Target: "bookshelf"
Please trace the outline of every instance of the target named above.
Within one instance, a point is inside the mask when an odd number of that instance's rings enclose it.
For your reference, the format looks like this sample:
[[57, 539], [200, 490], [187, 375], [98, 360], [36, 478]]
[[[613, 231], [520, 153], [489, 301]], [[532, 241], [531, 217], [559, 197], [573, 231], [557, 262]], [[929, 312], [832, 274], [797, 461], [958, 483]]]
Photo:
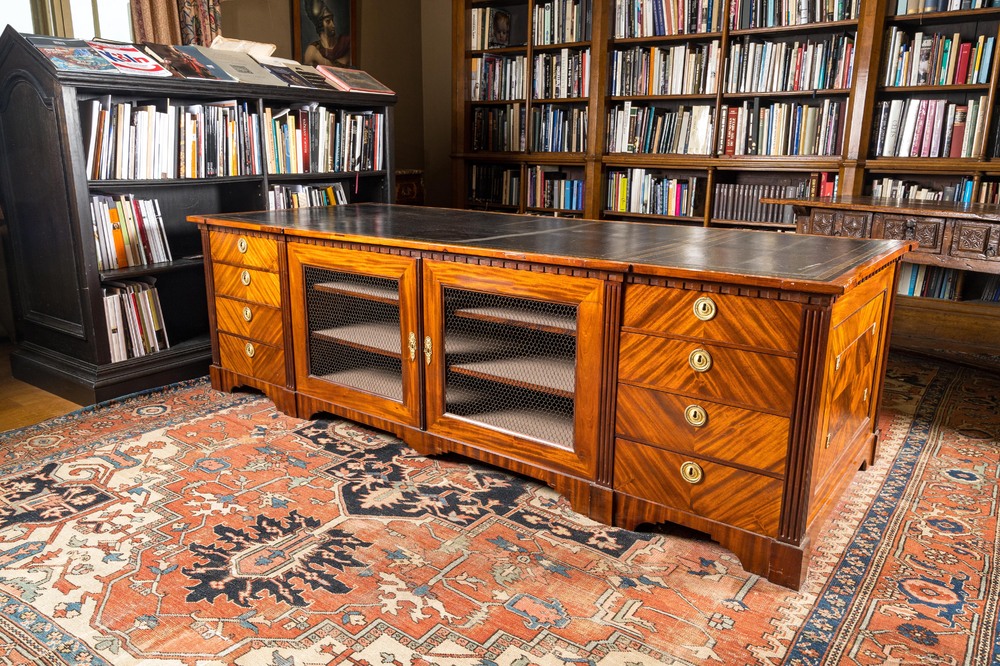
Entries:
[[[10, 26], [0, 36], [0, 131], [5, 149], [0, 155], [0, 187], [9, 240], [7, 260], [15, 312], [16, 347], [11, 356], [13, 376], [85, 405], [206, 373], [212, 358], [201, 237], [185, 218], [196, 213], [224, 213], [301, 205], [324, 205], [338, 199], [391, 203], [394, 191], [391, 142], [395, 96], [167, 77], [61, 71]], [[156, 344], [116, 350], [115, 321], [106, 310], [106, 301], [118, 284], [154, 286], [160, 307], [136, 305], [133, 336], [151, 324]], [[101, 203], [135, 202], [133, 212], [149, 212], [149, 227], [140, 220], [119, 227], [130, 253], [141, 252], [145, 243], [170, 255], [117, 256], [113, 226], [110, 231], [92, 214]], [[128, 133], [100, 132], [113, 116]], [[292, 142], [296, 129], [309, 140]]]
[[[675, 225], [755, 229], [791, 233], [804, 231], [789, 200], [824, 196], [856, 201], [873, 196], [895, 202], [933, 199], [950, 211], [951, 202], [1000, 205], [1000, 111], [996, 103], [1000, 32], [1000, 4], [992, 0], [882, 0], [871, 2], [762, 2], [758, 0], [593, 0], [590, 40], [590, 97], [574, 102], [588, 111], [587, 146], [581, 151], [551, 154], [521, 143], [486, 150], [472, 142], [471, 125], [478, 103], [470, 99], [470, 59], [482, 54], [470, 41], [471, 14], [499, 7], [524, 15], [525, 78], [534, 77], [534, 21], [540, 5], [534, 1], [465, 0], [454, 4], [454, 206], [525, 212], [562, 212], [529, 207], [532, 165], [540, 162], [575, 171], [583, 191], [579, 214], [585, 218], [631, 220]], [[984, 254], [974, 268], [956, 259], [947, 298], [903, 295], [897, 313], [898, 331], [907, 331], [907, 346], [981, 351], [996, 347], [997, 304], [975, 294], [989, 292], [994, 263]], [[505, 199], [469, 199], [471, 173], [493, 168], [494, 193], [507, 188]], [[526, 112], [516, 130], [530, 136], [536, 129], [531, 109], [542, 102], [528, 92], [519, 102]], [[987, 345], [968, 344], [978, 333], [935, 336], [921, 330], [932, 320], [945, 329], [985, 332]], [[895, 137], [889, 143], [890, 113], [895, 116]]]

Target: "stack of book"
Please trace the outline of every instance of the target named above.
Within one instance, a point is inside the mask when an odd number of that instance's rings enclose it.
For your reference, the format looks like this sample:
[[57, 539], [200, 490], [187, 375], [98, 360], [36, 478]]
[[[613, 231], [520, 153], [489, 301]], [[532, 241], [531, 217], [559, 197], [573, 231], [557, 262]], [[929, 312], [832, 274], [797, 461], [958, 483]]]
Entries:
[[137, 198], [130, 194], [123, 194], [114, 196], [98, 194], [92, 196], [90, 201], [99, 270], [103, 271], [170, 261], [172, 256], [164, 229], [158, 201]]

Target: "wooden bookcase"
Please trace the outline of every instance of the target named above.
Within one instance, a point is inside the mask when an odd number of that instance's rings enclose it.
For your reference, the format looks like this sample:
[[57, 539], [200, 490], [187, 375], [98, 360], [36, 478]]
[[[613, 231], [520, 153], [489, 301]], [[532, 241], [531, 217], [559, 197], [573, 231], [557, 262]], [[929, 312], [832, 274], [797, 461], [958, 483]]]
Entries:
[[[453, 20], [454, 203], [457, 207], [577, 215], [587, 218], [635, 220], [706, 227], [727, 226], [795, 233], [797, 219], [791, 206], [776, 201], [813, 196], [867, 197], [904, 186], [911, 195], [958, 192], [973, 202], [1000, 205], [1000, 120], [996, 106], [1000, 36], [1000, 7], [897, 14], [897, 0], [807, 4], [828, 8], [823, 16], [768, 17], [766, 8], [800, 3], [767, 3], [750, 0], [696, 0], [662, 5], [690, 8], [690, 15], [665, 22], [638, 18], [661, 3], [636, 0], [592, 0], [589, 40], [539, 47], [535, 30], [549, 5], [573, 8], [571, 0], [455, 0]], [[529, 141], [489, 151], [473, 140], [477, 118], [500, 103], [473, 98], [476, 59], [522, 55], [525, 80], [536, 78], [535, 55], [554, 49], [590, 48], [590, 95], [573, 103], [587, 108], [587, 146], [573, 153], [538, 150]], [[995, 303], [982, 301], [980, 285], [988, 284], [993, 271], [983, 270], [956, 265], [967, 287], [950, 299], [904, 298], [897, 315], [901, 330], [915, 331], [908, 340], [935, 340], [929, 347], [971, 349], [968, 345], [950, 345], [948, 335], [925, 335], [919, 331], [933, 321], [965, 331], [995, 330], [1000, 313]], [[943, 130], [936, 154], [917, 139], [893, 151], [885, 149], [886, 114], [894, 101], [904, 112], [906, 100], [914, 100], [914, 133], [921, 99], [924, 112], [977, 105], [975, 139], [955, 157], [943, 153]], [[641, 122], [642, 110], [655, 109], [657, 117], [684, 108], [706, 107], [695, 124], [706, 133], [690, 134], [687, 148], [651, 149], [641, 132], [630, 138], [617, 125], [627, 106]], [[537, 163], [577, 173], [583, 189], [580, 211], [528, 207], [529, 174]], [[840, 58], [827, 60], [821, 75], [786, 79], [743, 76], [771, 53], [783, 53], [804, 45], [825, 45]], [[812, 107], [802, 125], [837, 128], [780, 148], [763, 141], [761, 110], [771, 110], [770, 120], [786, 112], [793, 118]], [[475, 17], [494, 9], [512, 14], [512, 45], [503, 48], [472, 42]], [[688, 55], [698, 77], [650, 76], [641, 64], [656, 52]], [[909, 52], [918, 33], [930, 45], [927, 70], [918, 77], [919, 49], [911, 77], [909, 69], [896, 76], [900, 49]], [[942, 63], [945, 39], [972, 52], [964, 80]], [[524, 109], [523, 132], [527, 138], [537, 131], [533, 110], [550, 102], [527, 89], [515, 101]], [[508, 184], [507, 200], [482, 195], [482, 181]], [[990, 62], [975, 69], [975, 53], [985, 53], [992, 38]], [[473, 174], [495, 176], [476, 183], [476, 199], [472, 199]], [[653, 205], [672, 198], [674, 208]], [[905, 129], [906, 113], [897, 122]], [[967, 5], [993, 3], [975, 0]]]
[[[7, 230], [7, 263], [15, 315], [17, 349], [10, 355], [13, 376], [85, 405], [206, 373], [212, 357], [200, 234], [184, 220], [188, 214], [258, 210], [268, 207], [268, 194], [274, 185], [324, 186], [340, 181], [352, 201], [391, 202], [394, 193], [392, 142], [394, 96], [351, 94], [323, 90], [119, 75], [101, 75], [58, 71], [49, 60], [8, 25], [0, 39], [0, 189]], [[314, 104], [335, 111], [369, 112], [384, 115], [384, 164], [377, 170], [268, 174], [266, 166], [242, 175], [183, 178], [93, 180], [87, 166], [90, 129], [88, 110], [95, 99], [150, 104], [162, 111], [166, 105], [205, 105], [234, 100], [262, 120], [266, 111]], [[99, 267], [90, 196], [127, 194], [158, 201], [173, 261], [120, 268]], [[170, 343], [169, 349], [113, 363], [102, 291], [111, 281], [154, 278]], [[250, 128], [244, 138], [265, 146], [262, 121]]]

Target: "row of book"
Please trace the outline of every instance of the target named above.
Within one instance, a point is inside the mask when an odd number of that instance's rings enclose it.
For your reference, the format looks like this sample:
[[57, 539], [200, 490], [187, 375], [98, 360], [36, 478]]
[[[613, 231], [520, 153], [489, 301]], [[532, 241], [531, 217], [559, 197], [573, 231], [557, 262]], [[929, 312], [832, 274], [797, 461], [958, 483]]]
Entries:
[[473, 7], [470, 12], [470, 37], [469, 47], [473, 50], [482, 50], [490, 48], [504, 48], [514, 46], [522, 46], [527, 44], [527, 5], [510, 5], [504, 8], [494, 7]]
[[853, 58], [855, 34], [830, 35], [827, 39], [788, 42], [780, 41], [751, 41], [747, 38], [732, 45], [725, 81], [727, 92], [748, 93], [764, 93], [838, 89], [842, 90], [850, 87], [853, 70]]
[[[277, 58], [259, 53], [255, 56], [246, 51], [232, 48], [214, 48], [195, 45], [167, 45], [148, 42], [137, 44], [99, 40], [90, 41], [37, 35], [25, 35], [26, 39], [50, 60], [58, 70], [73, 72], [179, 78], [286, 87], [316, 88], [382, 94], [394, 94], [392, 90], [362, 70], [328, 65], [308, 66], [289, 59]], [[220, 45], [231, 44], [230, 40], [221, 40]], [[272, 52], [275, 45], [269, 45]]]
[[475, 101], [512, 100], [524, 99], [527, 60], [524, 55], [508, 56], [485, 54], [481, 56], [474, 56], [469, 59], [470, 67], [470, 100]]
[[527, 170], [527, 207], [532, 208], [540, 208], [579, 211], [583, 210], [584, 182], [582, 178], [575, 178], [566, 172], [557, 168], [538, 166], [533, 166]]
[[726, 0], [616, 0], [614, 20], [614, 38], [628, 38], [703, 33], [721, 32], [727, 4]]
[[984, 285], [980, 296], [980, 300], [988, 302], [1000, 302], [1000, 275], [994, 274], [988, 277]]
[[719, 39], [707, 43], [683, 44], [661, 47], [650, 47], [638, 46], [623, 50], [612, 50], [609, 55], [610, 59], [609, 93], [613, 96], [656, 95], [690, 95], [715, 94], [717, 87], [719, 51]]
[[730, 18], [730, 29], [741, 29], [764, 28], [803, 25], [825, 22], [854, 20], [858, 18], [862, 0], [733, 0]]
[[588, 111], [586, 107], [577, 107], [567, 108], [562, 106], [549, 104], [532, 108], [532, 120], [529, 144], [530, 150], [541, 152], [584, 152], [586, 148], [588, 121]]
[[331, 206], [342, 205], [349, 203], [347, 194], [341, 182], [334, 182], [327, 185], [313, 185], [297, 184], [287, 185], [277, 184], [270, 186], [267, 194], [268, 200], [268, 209], [274, 210], [291, 208]]
[[479, 107], [473, 108], [472, 139], [472, 148], [476, 151], [520, 151], [525, 149], [525, 108], [519, 102], [501, 107], [493, 107], [487, 108]]
[[589, 48], [574, 50], [564, 48], [557, 52], [536, 54], [534, 57], [532, 89], [534, 99], [542, 99], [585, 98], [589, 96], [589, 87], [591, 54]]
[[535, 4], [532, 15], [533, 25], [532, 32], [534, 45], [549, 45], [590, 41], [593, 9], [593, 0], [544, 0]]
[[954, 11], [970, 10], [991, 7], [1000, 7], [1000, 0], [896, 0], [895, 13], [899, 15], [933, 12]]
[[103, 300], [112, 362], [124, 361], [131, 358], [144, 356], [169, 348], [169, 341], [154, 277], [147, 276], [125, 281], [110, 281], [103, 284]]
[[614, 212], [643, 214], [676, 217], [695, 217], [703, 214], [704, 192], [704, 178], [695, 176], [687, 178], [673, 178], [641, 168], [632, 168], [623, 170], [612, 170], [607, 175], [607, 210]]
[[314, 102], [294, 108], [288, 107], [280, 108], [264, 107], [264, 151], [268, 173], [275, 174], [331, 173], [355, 171], [380, 170], [385, 167], [385, 114], [381, 112], [338, 109], [331, 110]]
[[929, 185], [905, 179], [889, 177], [877, 178], [871, 182], [871, 193], [873, 197], [898, 201], [934, 201], [951, 202], [967, 204], [974, 202], [974, 180], [970, 177], [963, 176], [953, 183]]
[[628, 99], [622, 104], [614, 106], [608, 113], [606, 142], [608, 152], [655, 154], [709, 154], [711, 147], [710, 138], [713, 134], [712, 107], [707, 105], [680, 106], [676, 110], [653, 106], [634, 105]]
[[843, 136], [843, 101], [826, 99], [816, 106], [794, 102], [776, 102], [764, 107], [757, 98], [737, 106], [724, 105], [720, 111], [720, 123], [726, 123], [718, 138], [718, 154], [739, 156], [746, 155], [769, 155], [832, 156], [840, 153]]
[[974, 201], [978, 203], [985, 204], [996, 205], [1000, 204], [1000, 182], [993, 180], [987, 181], [983, 180], [979, 185]]
[[129, 194], [112, 195], [96, 194], [90, 197], [92, 222], [97, 250], [98, 268], [102, 271], [172, 261], [172, 256], [165, 231], [158, 201], [154, 199], [141, 199]]
[[89, 119], [87, 158], [88, 177], [93, 180], [120, 179], [164, 179], [251, 175], [260, 174], [262, 169], [258, 115], [250, 111], [247, 103], [232, 100], [200, 104], [179, 104], [167, 98], [148, 103], [112, 100], [109, 95], [83, 103], [84, 117]]
[[954, 300], [958, 292], [960, 271], [956, 269], [928, 266], [924, 264], [913, 264], [904, 262], [900, 265], [899, 276], [897, 284], [897, 293], [901, 295]]
[[889, 31], [883, 78], [883, 86], [955, 85], [984, 84], [989, 82], [995, 40], [995, 36], [979, 35], [975, 41], [962, 41], [961, 34], [957, 32], [951, 35], [937, 33], [929, 35], [917, 30], [912, 38], [906, 33], [894, 26]]
[[713, 194], [712, 213], [715, 220], [754, 222], [763, 222], [781, 224], [795, 224], [795, 219], [793, 206], [762, 203], [761, 198], [795, 197], [810, 196], [807, 182], [803, 181], [796, 184], [716, 183]]
[[482, 205], [491, 205], [518, 206], [520, 198], [520, 169], [494, 165], [483, 165], [473, 164], [471, 168], [469, 186], [469, 198], [472, 203]]
[[874, 140], [872, 146], [872, 155], [878, 157], [945, 157], [952, 158], [977, 157], [982, 154], [987, 122], [987, 96], [970, 99], [966, 104], [953, 103], [943, 99], [916, 98], [885, 100], [876, 107], [874, 122]]

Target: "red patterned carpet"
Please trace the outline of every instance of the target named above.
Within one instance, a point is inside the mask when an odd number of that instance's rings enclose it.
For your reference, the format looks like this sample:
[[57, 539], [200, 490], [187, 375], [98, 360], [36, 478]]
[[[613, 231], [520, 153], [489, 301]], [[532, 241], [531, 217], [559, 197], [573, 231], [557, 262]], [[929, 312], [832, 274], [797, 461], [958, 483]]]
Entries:
[[997, 664], [997, 476], [1000, 465], [1000, 379], [966, 368], [894, 356], [886, 386], [882, 456], [873, 470], [859, 474], [824, 534], [801, 594], [748, 575], [726, 549], [679, 533], [634, 533], [592, 523], [572, 512], [563, 498], [543, 487], [490, 468], [418, 456], [393, 438], [346, 422], [304, 421], [280, 415], [264, 397], [218, 393], [199, 380], [89, 409], [22, 430], [0, 433], [0, 664], [218, 665], [497, 666], [704, 664]]

